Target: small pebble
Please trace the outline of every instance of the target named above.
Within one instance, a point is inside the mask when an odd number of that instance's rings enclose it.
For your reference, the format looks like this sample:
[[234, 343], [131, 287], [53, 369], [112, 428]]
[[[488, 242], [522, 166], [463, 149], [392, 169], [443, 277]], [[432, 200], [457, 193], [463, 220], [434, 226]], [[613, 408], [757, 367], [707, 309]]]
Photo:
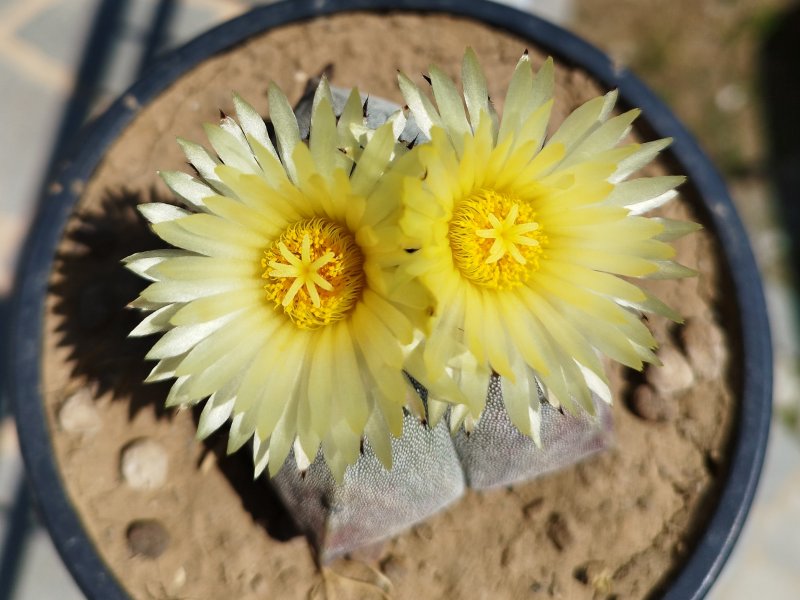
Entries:
[[123, 99], [123, 103], [128, 110], [135, 111], [139, 109], [141, 105], [138, 100], [134, 95], [130, 94], [126, 94]]
[[566, 519], [559, 513], [552, 513], [548, 519], [546, 527], [546, 534], [558, 551], [562, 551], [572, 543], [573, 537], [568, 527]]
[[49, 194], [54, 195], [62, 193], [64, 189], [63, 185], [59, 181], [55, 181], [50, 183], [47, 190]]
[[665, 346], [658, 353], [658, 357], [663, 364], [659, 366], [650, 366], [647, 371], [647, 379], [657, 393], [663, 396], [682, 392], [691, 387], [694, 382], [694, 374], [687, 360], [675, 347]]
[[170, 539], [168, 532], [162, 524], [155, 520], [138, 520], [131, 523], [128, 527], [126, 535], [128, 546], [133, 555], [141, 556], [152, 559], [157, 558], [162, 555], [169, 545]]
[[575, 579], [581, 583], [590, 587], [599, 594], [606, 595], [611, 592], [611, 584], [612, 576], [611, 572], [607, 569], [602, 561], [594, 560], [586, 563], [576, 568], [574, 572]]
[[203, 474], [208, 474], [214, 467], [217, 463], [217, 458], [213, 451], [208, 451], [202, 459], [200, 465], [200, 472]]
[[147, 438], [132, 441], [123, 448], [121, 453], [120, 468], [121, 474], [126, 483], [132, 488], [142, 490], [152, 490], [161, 487], [167, 479], [168, 461], [167, 455], [162, 446], [157, 442]]
[[66, 399], [61, 406], [58, 413], [58, 422], [61, 429], [67, 433], [76, 434], [94, 434], [102, 428], [102, 420], [95, 406], [91, 391], [87, 387], [82, 387]]
[[748, 96], [746, 90], [741, 86], [735, 83], [730, 83], [719, 89], [714, 96], [715, 103], [720, 110], [727, 113], [735, 113], [743, 109], [748, 103]]
[[407, 574], [408, 570], [407, 561], [402, 556], [390, 555], [381, 562], [381, 569], [386, 576], [391, 580], [396, 580], [401, 578]]
[[174, 574], [171, 582], [170, 583], [170, 588], [173, 593], [176, 592], [183, 587], [186, 583], [187, 579], [187, 575], [186, 571], [184, 567], [179, 567]]
[[85, 188], [85, 181], [79, 179], [75, 179], [70, 182], [70, 192], [76, 196], [80, 196], [83, 192]]
[[688, 358], [692, 368], [699, 378], [709, 380], [719, 377], [727, 364], [728, 354], [720, 329], [710, 321], [698, 318], [688, 319], [681, 331], [681, 338], [687, 353]]
[[269, 589], [268, 583], [266, 579], [263, 575], [259, 573], [252, 578], [250, 582], [250, 588], [253, 592], [261, 597], [265, 597]]
[[643, 384], [636, 387], [631, 397], [630, 404], [631, 410], [638, 416], [646, 421], [661, 422], [666, 422], [671, 421], [675, 418], [677, 410], [674, 400], [670, 397], [664, 397], [657, 394], [652, 387], [646, 384]]

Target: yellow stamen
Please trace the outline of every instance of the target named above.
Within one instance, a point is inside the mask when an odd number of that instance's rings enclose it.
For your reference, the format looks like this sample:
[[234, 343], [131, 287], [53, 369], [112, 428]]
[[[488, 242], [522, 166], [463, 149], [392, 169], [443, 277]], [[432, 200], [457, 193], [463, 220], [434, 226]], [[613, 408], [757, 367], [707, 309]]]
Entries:
[[363, 268], [363, 256], [351, 233], [339, 224], [322, 218], [316, 218], [297, 222], [287, 228], [265, 253], [260, 265], [265, 269], [262, 278], [269, 280], [265, 286], [267, 297], [280, 307], [291, 321], [300, 329], [314, 329], [344, 318], [352, 310], [359, 299], [365, 283]]
[[496, 289], [509, 289], [525, 282], [539, 269], [539, 260], [548, 239], [542, 231], [530, 202], [492, 190], [483, 189], [456, 204], [449, 226], [448, 236], [455, 265], [466, 278], [475, 284]]

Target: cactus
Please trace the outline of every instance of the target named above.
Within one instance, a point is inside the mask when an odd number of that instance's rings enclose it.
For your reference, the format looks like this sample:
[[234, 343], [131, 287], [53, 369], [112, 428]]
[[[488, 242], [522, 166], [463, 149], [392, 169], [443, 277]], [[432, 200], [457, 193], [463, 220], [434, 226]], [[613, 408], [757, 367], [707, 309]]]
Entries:
[[679, 321], [677, 313], [630, 281], [636, 278], [681, 278], [694, 273], [673, 260], [671, 241], [697, 228], [694, 224], [642, 216], [673, 198], [681, 176], [626, 180], [670, 142], [621, 145], [639, 111], [612, 116], [615, 91], [577, 108], [549, 138], [546, 132], [553, 103], [554, 69], [550, 59], [534, 74], [527, 52], [516, 65], [501, 120], [489, 99], [486, 79], [472, 50], [466, 51], [462, 68], [463, 92], [436, 66], [429, 72], [435, 103], [404, 74], [398, 81], [408, 107], [330, 86], [323, 76], [293, 110], [277, 86], [269, 86], [271, 129], [255, 109], [235, 95], [236, 120], [228, 116], [205, 128], [216, 156], [190, 141], [180, 142], [198, 177], [171, 171], [160, 175], [188, 208], [156, 203], [139, 207], [157, 235], [176, 248], [141, 253], [125, 259], [128, 268], [153, 282], [132, 305], [151, 312], [130, 335], [162, 334], [146, 358], [158, 361], [147, 381], [175, 378], [166, 405], [187, 406], [206, 401], [197, 430], [200, 439], [230, 421], [229, 453], [251, 441], [256, 476], [268, 469], [270, 481], [322, 562], [393, 535], [459, 499], [467, 487], [483, 489], [526, 481], [571, 464], [609, 446], [611, 439], [611, 394], [601, 358], [603, 354], [634, 369], [656, 361], [654, 338], [640, 320], [641, 312], [654, 312]]

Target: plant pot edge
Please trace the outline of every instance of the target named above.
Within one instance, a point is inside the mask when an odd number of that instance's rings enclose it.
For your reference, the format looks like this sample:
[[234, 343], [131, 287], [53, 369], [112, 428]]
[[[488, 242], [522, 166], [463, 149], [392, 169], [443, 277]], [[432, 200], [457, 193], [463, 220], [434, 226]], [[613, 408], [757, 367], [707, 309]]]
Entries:
[[484, 0], [290, 0], [260, 7], [216, 27], [166, 55], [86, 129], [75, 159], [65, 166], [43, 200], [22, 251], [10, 311], [9, 334], [9, 389], [20, 434], [20, 443], [35, 498], [57, 548], [80, 587], [93, 597], [111, 600], [128, 597], [97, 552], [85, 532], [63, 486], [51, 490], [54, 481], [60, 481], [39, 386], [44, 300], [56, 246], [67, 218], [80, 197], [80, 184], [91, 176], [111, 144], [136, 115], [139, 107], [156, 97], [177, 78], [207, 58], [232, 47], [257, 34], [293, 22], [336, 13], [363, 10], [373, 12], [395, 11], [448, 13], [474, 19], [532, 40], [562, 60], [578, 65], [605, 86], [619, 89], [622, 100], [643, 110], [643, 118], [660, 137], [673, 137], [670, 152], [698, 191], [724, 251], [722, 257], [729, 265], [738, 304], [743, 348], [743, 377], [738, 422], [727, 478], [722, 487], [716, 508], [687, 561], [670, 584], [664, 597], [671, 600], [698, 599], [706, 595], [719, 574], [738, 537], [754, 497], [764, 457], [771, 417], [772, 363], [769, 327], [759, 273], [744, 229], [721, 178], [694, 139], [667, 108], [635, 75], [614, 65], [602, 52], [573, 34], [535, 16]]

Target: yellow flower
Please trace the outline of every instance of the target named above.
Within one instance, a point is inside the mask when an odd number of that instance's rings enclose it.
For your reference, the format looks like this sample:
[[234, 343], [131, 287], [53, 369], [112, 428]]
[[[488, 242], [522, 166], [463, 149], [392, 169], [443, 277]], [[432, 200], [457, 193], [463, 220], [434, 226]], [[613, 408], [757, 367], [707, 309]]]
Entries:
[[128, 268], [153, 281], [132, 305], [152, 312], [131, 335], [163, 334], [146, 357], [159, 361], [147, 380], [175, 379], [166, 402], [170, 406], [189, 406], [207, 398], [198, 426], [198, 437], [205, 437], [231, 418], [228, 452], [233, 452], [252, 437], [256, 474], [267, 466], [274, 475], [292, 447], [299, 466], [305, 469], [321, 449], [337, 480], [358, 457], [363, 435], [387, 468], [391, 465], [390, 435], [401, 435], [404, 407], [423, 410], [402, 372], [405, 355], [430, 301], [420, 284], [397, 279], [397, 265], [406, 258], [397, 221], [400, 208], [396, 190], [409, 154], [396, 140], [406, 121], [399, 112], [375, 131], [366, 129], [360, 95], [353, 89], [339, 119], [334, 114], [330, 89], [324, 80], [315, 94], [308, 143], [301, 140], [297, 120], [283, 93], [274, 85], [269, 88], [270, 113], [278, 144], [275, 151], [262, 118], [238, 96], [233, 97], [238, 121], [224, 116], [219, 126], [205, 126], [217, 159], [198, 145], [179, 140], [199, 179], [178, 171], [160, 173], [169, 187], [184, 201], [189, 210], [158, 202], [139, 207], [156, 234], [176, 248], [140, 253], [126, 259]]
[[538, 438], [540, 389], [551, 404], [574, 412], [581, 408], [594, 413], [592, 391], [609, 403], [611, 398], [600, 356], [604, 355], [636, 369], [655, 361], [655, 340], [640, 320], [638, 311], [653, 311], [679, 320], [672, 310], [628, 280], [632, 278], [682, 277], [694, 272], [673, 262], [674, 248], [666, 242], [696, 228], [694, 224], [646, 217], [641, 214], [670, 200], [682, 178], [669, 176], [624, 180], [655, 157], [671, 140], [618, 146], [639, 113], [636, 109], [611, 118], [616, 92], [592, 99], [574, 111], [548, 139], [546, 134], [553, 102], [554, 70], [550, 59], [535, 74], [527, 53], [519, 60], [508, 89], [502, 119], [498, 118], [488, 97], [486, 79], [472, 50], [466, 52], [462, 66], [463, 100], [454, 82], [435, 66], [429, 71], [435, 105], [402, 73], [400, 87], [417, 125], [431, 140], [414, 148], [421, 175], [405, 181], [403, 231], [419, 243], [406, 272], [421, 279], [436, 298], [438, 308], [430, 334], [408, 361], [431, 391], [430, 407], [435, 421], [446, 408], [440, 401], [457, 402], [450, 426], [472, 425], [483, 409], [491, 372], [500, 374], [506, 407], [513, 423], [523, 432]]

